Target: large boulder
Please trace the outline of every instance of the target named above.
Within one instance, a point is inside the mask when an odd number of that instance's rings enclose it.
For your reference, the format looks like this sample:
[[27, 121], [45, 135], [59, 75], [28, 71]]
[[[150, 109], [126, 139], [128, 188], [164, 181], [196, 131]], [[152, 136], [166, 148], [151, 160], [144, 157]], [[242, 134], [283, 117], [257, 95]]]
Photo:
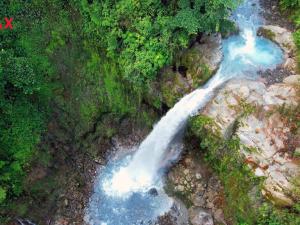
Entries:
[[284, 28], [278, 26], [270, 25], [266, 25], [259, 28], [257, 34], [258, 32], [258, 35], [262, 36], [276, 43], [283, 49], [284, 53], [285, 60], [283, 64], [284, 68], [288, 69], [294, 72], [295, 71], [297, 66], [296, 58], [296, 51], [297, 49], [295, 44], [293, 38], [292, 32], [291, 32]]
[[[162, 97], [162, 101], [169, 107], [171, 108], [178, 100], [186, 94], [192, 91], [193, 87], [192, 86], [189, 82], [187, 78], [178, 72], [174, 72], [171, 68], [167, 68], [163, 71], [161, 80], [159, 81], [161, 92]], [[192, 81], [195, 82], [195, 80]]]
[[300, 173], [299, 159], [295, 157], [294, 152], [300, 145], [300, 140], [299, 129], [296, 125], [300, 115], [299, 104], [300, 97], [299, 92], [300, 90], [299, 75], [287, 77], [283, 82], [266, 87], [263, 83], [258, 81], [240, 80], [230, 81], [203, 110], [202, 114], [212, 118], [215, 122], [224, 138], [230, 138], [234, 133], [239, 139], [243, 147], [239, 152], [245, 157], [245, 162], [253, 171], [256, 176], [262, 176], [266, 178], [263, 187], [262, 194], [276, 205], [285, 206], [290, 206], [300, 199], [299, 193], [296, 190], [300, 188], [298, 180]]

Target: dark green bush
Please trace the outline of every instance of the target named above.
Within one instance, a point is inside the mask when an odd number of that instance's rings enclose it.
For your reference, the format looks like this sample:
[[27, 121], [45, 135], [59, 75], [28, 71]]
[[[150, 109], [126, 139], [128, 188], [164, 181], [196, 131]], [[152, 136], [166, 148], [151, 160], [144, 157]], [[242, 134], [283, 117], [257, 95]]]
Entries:
[[153, 80], [156, 76], [158, 71], [165, 65], [171, 62], [173, 56], [176, 50], [187, 47], [191, 38], [201, 32], [215, 32], [230, 26], [227, 19], [231, 9], [235, 7], [236, 1], [220, 0], [222, 1], [192, 1], [190, 0], [168, 1], [164, 4], [159, 0], [148, 0], [144, 1], [122, 0], [114, 1], [106, 0], [104, 1], [94, 1], [91, 5], [84, 1], [75, 1], [80, 8], [81, 12], [84, 16], [84, 32], [94, 46], [104, 50], [106, 55], [117, 62], [124, 78], [136, 85], [144, 85]]

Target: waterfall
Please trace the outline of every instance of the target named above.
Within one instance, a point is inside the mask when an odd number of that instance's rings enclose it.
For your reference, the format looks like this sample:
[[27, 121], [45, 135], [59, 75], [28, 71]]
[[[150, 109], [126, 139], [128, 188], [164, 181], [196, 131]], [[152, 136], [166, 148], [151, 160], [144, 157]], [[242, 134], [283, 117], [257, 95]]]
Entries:
[[167, 150], [177, 133], [185, 126], [187, 119], [201, 107], [205, 105], [212, 95], [214, 89], [224, 82], [221, 76], [218, 76], [219, 80], [215, 79], [205, 88], [198, 89], [182, 98], [158, 123], [153, 130], [141, 144], [138, 150], [134, 156], [128, 166], [122, 168], [115, 174], [111, 180], [107, 181], [104, 185], [104, 190], [110, 195], [122, 195], [129, 192], [146, 190], [155, 182], [158, 169], [162, 167], [161, 163], [166, 150]]
[[[177, 103], [167, 113], [155, 126], [152, 131], [140, 145], [134, 155], [127, 157], [120, 161], [109, 164], [98, 178], [95, 184], [95, 191], [90, 200], [86, 221], [93, 225], [100, 224], [116, 225], [120, 224], [125, 225], [141, 224], [136, 221], [148, 221], [155, 218], [162, 213], [167, 211], [171, 206], [170, 199], [163, 191], [162, 179], [160, 170], [166, 167], [168, 162], [165, 158], [169, 151], [172, 144], [176, 138], [178, 133], [183, 130], [189, 117], [193, 115], [203, 108], [212, 97], [217, 88], [230, 79], [246, 76], [248, 78], [256, 78], [258, 70], [272, 68], [282, 62], [282, 52], [280, 48], [269, 40], [256, 36], [256, 30], [259, 25], [263, 23], [259, 16], [259, 7], [258, 0], [248, 0], [239, 7], [233, 15], [232, 18], [240, 28], [240, 34], [231, 36], [223, 40], [222, 44], [224, 57], [217, 73], [202, 87], [185, 96]], [[147, 193], [154, 186], [158, 192], [158, 197], [152, 198]]]
[[[252, 13], [246, 13], [253, 7], [248, 3], [237, 10], [236, 20], [241, 30], [241, 35], [230, 38], [223, 42], [224, 54], [224, 58], [219, 70], [215, 75], [204, 87], [200, 88], [185, 96], [169, 110], [165, 116], [161, 119], [148, 136], [141, 144], [131, 161], [128, 165], [119, 169], [112, 178], [104, 182], [104, 190], [108, 195], [115, 196], [122, 196], [125, 194], [140, 191], [144, 191], [153, 185], [158, 177], [158, 170], [165, 165], [161, 165], [164, 155], [177, 133], [184, 128], [188, 118], [204, 106], [211, 98], [215, 89], [231, 78], [240, 76], [246, 71], [252, 75], [260, 68], [266, 68], [271, 66], [280, 62], [281, 58], [281, 53], [278, 48], [274, 48], [274, 44], [265, 40], [261, 44], [256, 35], [256, 28], [259, 23], [257, 14], [257, 10], [250, 10]], [[267, 50], [264, 47], [269, 46]]]

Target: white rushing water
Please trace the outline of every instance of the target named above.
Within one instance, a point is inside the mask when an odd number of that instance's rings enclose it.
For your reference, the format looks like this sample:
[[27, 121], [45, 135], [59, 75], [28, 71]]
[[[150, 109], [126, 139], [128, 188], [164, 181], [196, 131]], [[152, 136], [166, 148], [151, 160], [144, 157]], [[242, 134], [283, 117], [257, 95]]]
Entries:
[[104, 189], [107, 194], [114, 196], [121, 196], [127, 193], [131, 193], [135, 191], [149, 190], [147, 189], [156, 182], [156, 177], [158, 170], [162, 167], [167, 166], [162, 164], [166, 151], [176, 135], [184, 126], [188, 118], [193, 114], [198, 111], [199, 108], [205, 105], [212, 95], [214, 89], [224, 82], [226, 80], [221, 76], [217, 76], [212, 83], [205, 88], [198, 89], [182, 98], [159, 122], [145, 140], [141, 144], [137, 152], [133, 157], [131, 162], [126, 166], [117, 171], [111, 180], [107, 180], [104, 184]]
[[[160, 171], [167, 166], [169, 160], [166, 160], [170, 147], [176, 138], [178, 133], [183, 130], [189, 117], [199, 111], [212, 97], [217, 88], [230, 79], [243, 76], [251, 78], [257, 77], [257, 71], [263, 69], [272, 68], [282, 61], [282, 52], [280, 48], [268, 40], [256, 36], [256, 29], [262, 22], [258, 14], [259, 8], [258, 0], [249, 0], [239, 7], [234, 14], [233, 18], [240, 29], [240, 34], [232, 36], [224, 40], [222, 44], [224, 56], [222, 62], [218, 71], [206, 85], [185, 96], [171, 109], [167, 113], [156, 125], [152, 131], [140, 145], [133, 156], [129, 156], [122, 161], [116, 162], [112, 162], [100, 176], [95, 185], [95, 192], [91, 198], [87, 216], [89, 223], [94, 225], [101, 224], [115, 225], [124, 224], [122, 225], [144, 224], [137, 221], [151, 220], [165, 211], [172, 205], [170, 200], [163, 191]], [[153, 187], [157, 189], [160, 197], [150, 198], [146, 191]], [[176, 159], [177, 153], [174, 156]]]

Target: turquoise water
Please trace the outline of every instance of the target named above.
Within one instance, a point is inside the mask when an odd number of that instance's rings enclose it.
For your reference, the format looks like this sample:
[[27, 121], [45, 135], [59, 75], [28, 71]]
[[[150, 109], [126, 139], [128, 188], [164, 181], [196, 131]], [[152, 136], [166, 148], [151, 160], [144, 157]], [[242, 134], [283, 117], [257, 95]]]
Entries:
[[172, 204], [172, 199], [165, 194], [162, 188], [162, 183], [155, 183], [158, 192], [156, 196], [150, 194], [148, 191], [151, 187], [145, 192], [133, 192], [129, 195], [125, 196], [112, 196], [106, 194], [103, 188], [103, 181], [112, 178], [114, 171], [121, 167], [126, 166], [133, 156], [129, 155], [119, 161], [109, 163], [95, 182], [95, 187], [93, 195], [92, 195], [87, 214], [85, 220], [94, 225], [137, 225], [152, 224], [152, 222], [156, 217], [169, 209]]
[[[229, 79], [231, 78], [238, 77], [247, 76], [247, 78], [257, 78], [257, 71], [262, 70], [275, 68], [279, 64], [282, 62], [283, 56], [282, 51], [277, 45], [270, 41], [264, 38], [260, 37], [248, 37], [250, 40], [245, 39], [242, 35], [235, 35], [223, 40], [223, 49], [224, 57], [219, 70], [218, 74]], [[252, 43], [247, 43], [247, 41], [250, 42]]]

